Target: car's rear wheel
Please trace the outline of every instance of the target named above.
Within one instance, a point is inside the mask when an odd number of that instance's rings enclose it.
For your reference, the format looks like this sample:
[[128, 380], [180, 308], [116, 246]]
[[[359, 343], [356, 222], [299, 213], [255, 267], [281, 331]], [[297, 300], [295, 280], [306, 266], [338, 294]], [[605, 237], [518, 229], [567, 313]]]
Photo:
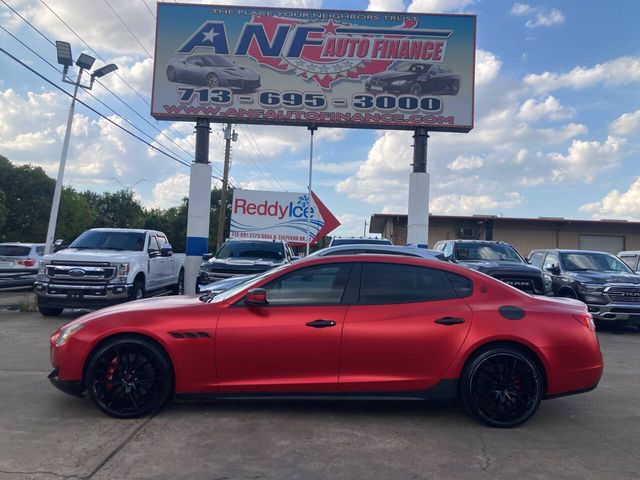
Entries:
[[457, 95], [459, 91], [460, 85], [459, 80], [455, 79], [452, 79], [449, 85], [449, 93], [452, 95]]
[[136, 337], [122, 337], [113, 340], [100, 347], [90, 359], [87, 369], [87, 389], [92, 400], [101, 411], [115, 418], [136, 418], [154, 413], [166, 402], [171, 392], [173, 383], [173, 375], [170, 363], [162, 349], [150, 341]]
[[207, 85], [211, 88], [215, 88], [219, 87], [220, 83], [218, 76], [212, 73], [211, 73], [206, 76]]
[[175, 82], [176, 78], [176, 71], [174, 67], [173, 66], [169, 66], [167, 69], [166, 74], [167, 72], [167, 78], [169, 82]]
[[38, 305], [38, 309], [40, 313], [44, 316], [59, 316], [63, 313], [63, 308], [53, 307], [48, 307], [40, 305]]
[[410, 94], [416, 96], [421, 96], [422, 92], [422, 88], [420, 84], [419, 83], [415, 83], [411, 85], [410, 90]]
[[544, 385], [542, 374], [536, 363], [526, 353], [511, 347], [505, 346], [490, 349], [481, 353], [468, 363], [463, 372], [461, 384], [461, 397], [466, 408], [474, 417], [491, 426], [506, 428], [518, 426], [528, 420], [536, 412], [543, 397]]

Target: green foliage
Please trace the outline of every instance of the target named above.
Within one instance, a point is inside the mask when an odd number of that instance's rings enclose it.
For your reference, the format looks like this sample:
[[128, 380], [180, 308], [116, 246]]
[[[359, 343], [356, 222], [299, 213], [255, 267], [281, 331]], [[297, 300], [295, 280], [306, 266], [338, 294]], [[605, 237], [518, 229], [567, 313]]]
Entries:
[[[70, 242], [85, 230], [98, 227], [139, 228], [159, 230], [166, 234], [176, 252], [185, 252], [187, 221], [188, 201], [185, 197], [180, 205], [166, 209], [145, 209], [131, 190], [125, 189], [115, 192], [104, 192], [100, 193], [89, 191], [79, 192], [72, 188], [64, 187], [62, 191], [60, 206], [55, 237]], [[44, 242], [48, 223], [55, 181], [47, 176], [41, 168], [29, 165], [17, 166], [4, 157], [0, 155], [0, 241]], [[209, 233], [209, 251], [215, 252], [221, 191], [214, 188], [211, 193], [211, 215]], [[229, 190], [225, 231], [225, 239], [229, 234], [232, 191]]]

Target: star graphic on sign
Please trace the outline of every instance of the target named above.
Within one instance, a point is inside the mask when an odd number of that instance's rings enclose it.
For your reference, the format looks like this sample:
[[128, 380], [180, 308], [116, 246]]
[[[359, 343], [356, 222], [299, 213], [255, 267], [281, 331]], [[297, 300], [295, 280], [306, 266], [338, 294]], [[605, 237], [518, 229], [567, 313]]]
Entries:
[[204, 39], [203, 41], [209, 41], [213, 43], [213, 37], [219, 34], [214, 32], [214, 28], [212, 27], [210, 31], [206, 32], [202, 32]]
[[337, 34], [336, 29], [337, 29], [337, 25], [332, 22], [334, 21], [330, 20], [327, 24], [323, 25], [324, 31], [323, 36], [325, 36], [330, 33], [331, 34], [335, 35]]

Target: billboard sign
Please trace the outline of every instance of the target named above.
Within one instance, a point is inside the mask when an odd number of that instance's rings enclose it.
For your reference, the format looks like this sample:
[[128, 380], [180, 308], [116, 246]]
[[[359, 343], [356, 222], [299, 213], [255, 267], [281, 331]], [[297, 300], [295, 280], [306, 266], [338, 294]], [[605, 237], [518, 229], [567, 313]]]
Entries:
[[230, 238], [258, 239], [269, 240], [283, 240], [293, 244], [307, 244], [307, 216], [309, 216], [309, 231], [312, 245], [320, 239], [338, 227], [340, 223], [313, 192], [309, 203], [307, 193], [278, 192], [236, 189], [233, 192], [233, 199], [230, 232]]
[[216, 122], [400, 129], [426, 127], [430, 130], [466, 132], [473, 128], [473, 109], [476, 17], [472, 15], [450, 15], [202, 5], [158, 3], [152, 102], [152, 117], [163, 120], [193, 120], [201, 116]]

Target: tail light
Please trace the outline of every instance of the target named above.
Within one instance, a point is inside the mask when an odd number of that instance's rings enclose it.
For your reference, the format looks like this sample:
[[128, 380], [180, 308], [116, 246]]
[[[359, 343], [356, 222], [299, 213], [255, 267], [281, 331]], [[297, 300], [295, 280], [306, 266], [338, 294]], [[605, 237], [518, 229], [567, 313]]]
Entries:
[[590, 313], [585, 313], [581, 314], [572, 314], [573, 318], [579, 323], [585, 327], [589, 330], [595, 332], [596, 328], [592, 317]]
[[34, 266], [36, 263], [36, 259], [31, 258], [28, 258], [24, 259], [18, 260], [18, 264], [23, 266], [30, 267]]

